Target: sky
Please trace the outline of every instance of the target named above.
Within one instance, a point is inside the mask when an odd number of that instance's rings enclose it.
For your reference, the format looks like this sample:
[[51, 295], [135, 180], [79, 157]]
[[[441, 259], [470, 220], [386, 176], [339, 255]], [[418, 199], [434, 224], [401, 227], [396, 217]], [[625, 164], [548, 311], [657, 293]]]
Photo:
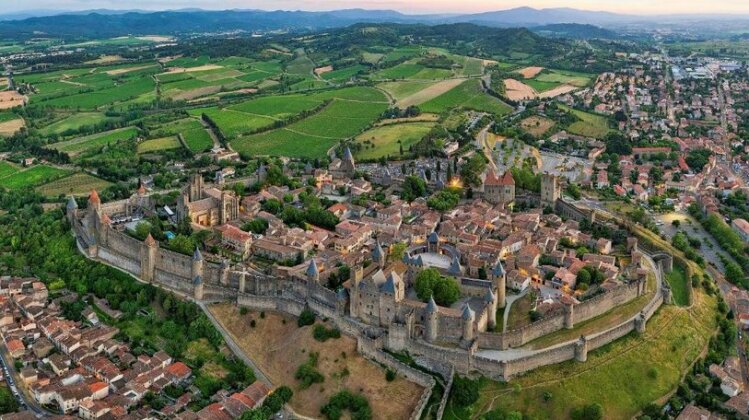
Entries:
[[83, 10], [100, 8], [113, 9], [138, 9], [157, 10], [187, 8], [220, 9], [239, 8], [243, 9], [288, 10], [329, 10], [349, 8], [382, 9], [391, 9], [413, 14], [422, 13], [471, 13], [506, 9], [523, 6], [538, 8], [567, 7], [590, 10], [597, 10], [631, 14], [736, 13], [749, 14], [749, 1], [745, 0], [562, 0], [465, 0], [461, 1], [449, 0], [28, 0], [19, 2], [14, 0], [0, 0], [0, 14], [29, 10]]

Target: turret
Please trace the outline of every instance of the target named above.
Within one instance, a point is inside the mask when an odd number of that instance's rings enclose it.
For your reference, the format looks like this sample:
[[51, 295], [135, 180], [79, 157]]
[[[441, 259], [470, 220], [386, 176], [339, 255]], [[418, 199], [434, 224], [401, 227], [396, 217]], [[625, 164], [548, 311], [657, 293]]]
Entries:
[[193, 296], [195, 300], [201, 300], [203, 299], [204, 291], [204, 286], [202, 276], [199, 275], [194, 277], [193, 282], [193, 288], [194, 296]]
[[425, 335], [426, 341], [431, 342], [437, 341], [438, 334], [439, 316], [438, 307], [432, 295], [426, 307], [426, 315], [425, 320], [426, 324], [425, 329]]
[[196, 247], [192, 257], [191, 272], [191, 277], [194, 278], [198, 276], [204, 276], [204, 259], [198, 247]]
[[230, 265], [228, 259], [222, 259], [220, 267], [220, 284], [223, 286], [228, 286], [229, 282], [229, 277]]
[[157, 241], [149, 234], [141, 247], [141, 271], [140, 276], [144, 281], [149, 282], [153, 281], [154, 272], [155, 268], [155, 264], [159, 246]]
[[311, 282], [317, 283], [319, 280], [319, 272], [317, 264], [315, 259], [313, 257], [310, 261], [310, 262], [306, 271], [306, 276], [308, 280], [311, 284]]
[[452, 260], [451, 264], [448, 270], [449, 274], [450, 274], [457, 277], [462, 275], [462, 268], [460, 264], [460, 261], [457, 255], [455, 255]]
[[77, 219], [78, 215], [78, 205], [74, 197], [70, 196], [66, 205], [66, 214], [70, 223], [72, 224], [75, 219]]
[[378, 240], [375, 247], [372, 252], [372, 258], [374, 263], [375, 263], [382, 269], [384, 268], [386, 260], [386, 255]]
[[403, 283], [397, 273], [391, 272], [387, 277], [385, 282], [382, 287], [382, 292], [393, 296], [396, 302], [401, 300], [403, 297], [404, 288], [403, 287]]
[[433, 232], [428, 235], [427, 240], [428, 252], [433, 253], [439, 253], [439, 237], [437, 233]]
[[494, 267], [492, 268], [491, 273], [491, 279], [497, 291], [497, 304], [499, 308], [505, 308], [506, 292], [506, 273], [502, 264], [501, 261], [498, 260]]
[[488, 313], [488, 327], [491, 329], [495, 329], [497, 325], [497, 297], [490, 288], [484, 298], [484, 301], [487, 307]]
[[475, 313], [470, 307], [468, 303], [466, 303], [463, 308], [462, 316], [463, 326], [463, 334], [462, 339], [468, 342], [473, 341], [474, 337], [474, 329]]

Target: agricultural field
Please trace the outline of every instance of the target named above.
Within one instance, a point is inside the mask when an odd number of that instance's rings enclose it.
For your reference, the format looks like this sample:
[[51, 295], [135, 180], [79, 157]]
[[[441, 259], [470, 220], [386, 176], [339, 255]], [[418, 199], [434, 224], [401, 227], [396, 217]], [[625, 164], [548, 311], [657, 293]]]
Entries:
[[366, 72], [369, 69], [366, 65], [356, 65], [339, 69], [335, 69], [332, 71], [322, 74], [322, 78], [325, 80], [339, 82], [344, 82], [357, 75], [358, 74]]
[[7, 137], [11, 136], [23, 127], [24, 127], [25, 123], [24, 119], [11, 112], [0, 112], [0, 137]]
[[167, 150], [177, 149], [181, 147], [181, 144], [175, 136], [171, 136], [169, 137], [165, 137], [147, 140], [140, 142], [137, 146], [137, 153], [141, 154], [145, 153], [156, 152]]
[[525, 131], [535, 137], [539, 138], [549, 131], [556, 123], [552, 120], [544, 117], [536, 116], [532, 116], [520, 121], [520, 127]]
[[556, 70], [546, 69], [534, 78], [535, 81], [549, 83], [568, 84], [577, 87], [584, 87], [588, 85], [595, 76], [590, 74], [576, 72]]
[[194, 153], [200, 153], [211, 149], [213, 145], [213, 140], [207, 130], [197, 118], [184, 118], [164, 124], [158, 125], [150, 129], [150, 135], [156, 137], [165, 137], [181, 135], [187, 148]]
[[213, 140], [206, 130], [202, 127], [196, 129], [188, 130], [181, 133], [186, 146], [191, 151], [195, 153], [205, 152], [213, 147]]
[[366, 131], [355, 138], [356, 142], [362, 145], [362, 149], [355, 153], [356, 159], [373, 160], [382, 157], [388, 157], [392, 159], [397, 159], [400, 155], [401, 146], [405, 154], [408, 154], [409, 147], [419, 142], [435, 125], [435, 123], [425, 122], [417, 122], [413, 123], [393, 124], [376, 127]]
[[481, 91], [478, 80], [473, 79], [469, 79], [450, 90], [420, 105], [421, 111], [431, 113], [442, 113], [452, 109], [461, 107], [473, 110], [480, 111], [502, 115], [511, 111], [511, 107], [500, 100], [489, 95]]
[[18, 166], [9, 162], [4, 160], [0, 160], [0, 178], [4, 178], [13, 174], [19, 171], [20, 169]]
[[289, 74], [306, 77], [311, 77], [312, 71], [315, 67], [315, 63], [308, 57], [304, 50], [301, 48], [295, 51], [295, 58], [290, 62], [288, 64], [286, 69]]
[[50, 135], [55, 134], [60, 135], [64, 135], [69, 132], [77, 132], [81, 127], [94, 125], [106, 121], [108, 118], [103, 113], [89, 112], [82, 113], [75, 113], [44, 127], [39, 130], [42, 135]]
[[450, 420], [479, 418], [483, 414], [495, 409], [500, 409], [506, 412], [519, 411], [531, 418], [569, 418], [571, 410], [593, 402], [602, 404], [605, 419], [629, 419], [635, 417], [647, 404], [660, 399], [674, 390], [685, 372], [706, 346], [716, 327], [715, 312], [716, 302], [714, 298], [701, 292], [695, 294], [694, 306], [687, 308], [665, 304], [648, 323], [646, 332], [640, 335], [632, 334], [594, 351], [589, 352], [586, 363], [570, 361], [537, 369], [504, 384], [482, 379], [479, 401], [468, 410], [449, 404], [443, 417]]
[[221, 109], [216, 107], [202, 108], [190, 110], [189, 113], [195, 116], [200, 116], [204, 114], [210, 118], [219, 128], [225, 137], [230, 139], [235, 138], [243, 134], [251, 133], [270, 126], [275, 122], [275, 118], [259, 115], [253, 115], [226, 108]]
[[124, 128], [77, 138], [70, 140], [51, 144], [45, 147], [66, 153], [72, 157], [88, 150], [114, 143], [120, 140], [129, 139], [137, 136], [138, 132], [137, 128], [133, 127]]
[[8, 175], [0, 178], [0, 186], [11, 190], [40, 185], [71, 173], [71, 170], [61, 169], [45, 165], [37, 165], [26, 169], [19, 170]]
[[68, 196], [72, 195], [77, 196], [84, 196], [88, 194], [93, 190], [101, 191], [111, 185], [111, 183], [102, 179], [93, 176], [88, 174], [79, 172], [42, 185], [36, 188], [37, 192], [45, 196], [49, 197]]
[[566, 106], [560, 105], [560, 108], [575, 115], [580, 121], [575, 122], [567, 128], [568, 132], [582, 136], [600, 139], [604, 137], [610, 130], [607, 119], [606, 117], [573, 109]]

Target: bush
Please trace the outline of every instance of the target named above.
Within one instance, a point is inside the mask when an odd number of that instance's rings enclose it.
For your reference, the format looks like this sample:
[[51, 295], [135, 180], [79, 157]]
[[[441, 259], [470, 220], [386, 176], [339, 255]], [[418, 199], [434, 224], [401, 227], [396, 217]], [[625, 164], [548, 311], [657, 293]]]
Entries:
[[347, 390], [343, 390], [334, 395], [321, 409], [321, 413], [328, 419], [333, 420], [337, 420], [342, 417], [344, 411], [349, 411], [351, 420], [370, 420], [372, 417], [372, 412], [367, 399], [363, 396], [358, 394], [354, 394]]
[[243, 316], [247, 314], [248, 312], [248, 308], [244, 307], [241, 307], [240, 310], [240, 315], [244, 315]]
[[307, 362], [299, 366], [295, 374], [295, 379], [301, 381], [300, 389], [304, 389], [309, 388], [312, 384], [324, 382], [324, 377], [316, 368], [318, 361], [319, 353], [310, 353]]
[[597, 403], [593, 403], [572, 410], [571, 415], [572, 420], [599, 420], [603, 419], [603, 407]]
[[336, 339], [340, 338], [341, 336], [340, 330], [337, 328], [333, 328], [327, 329], [323, 324], [318, 324], [314, 326], [313, 332], [313, 336], [316, 341], [324, 342], [331, 338]]
[[387, 368], [385, 378], [386, 376], [386, 381], [391, 382], [396, 379], [397, 374], [396, 373], [393, 369], [388, 369]]
[[450, 395], [453, 403], [460, 407], [465, 407], [469, 406], [477, 401], [479, 397], [479, 384], [478, 380], [472, 380], [469, 378], [456, 375], [453, 380], [453, 384]]
[[255, 321], [254, 319], [250, 321], [250, 326], [251, 328], [255, 328], [256, 326], [256, 319]]
[[304, 309], [299, 316], [297, 323], [299, 327], [301, 327], [314, 324], [315, 320], [315, 313], [308, 309]]

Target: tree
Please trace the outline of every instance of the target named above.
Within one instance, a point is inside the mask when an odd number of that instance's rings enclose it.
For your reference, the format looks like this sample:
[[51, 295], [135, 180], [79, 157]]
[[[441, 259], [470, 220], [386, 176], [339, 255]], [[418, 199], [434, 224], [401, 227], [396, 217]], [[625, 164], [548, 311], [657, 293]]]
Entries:
[[485, 171], [487, 164], [486, 158], [480, 153], [475, 153], [465, 164], [461, 166], [460, 171], [461, 178], [465, 186], [472, 186], [476, 187], [481, 185], [481, 174]]
[[632, 148], [629, 140], [620, 132], [612, 131], [605, 136], [604, 140], [606, 144], [606, 152], [610, 154], [623, 155], [628, 155], [632, 153]]
[[449, 306], [456, 302], [460, 296], [460, 290], [455, 279], [442, 276], [436, 268], [429, 268], [420, 272], [416, 277], [414, 285], [418, 298], [423, 301], [427, 301], [432, 297], [440, 306]]
[[600, 404], [596, 403], [592, 403], [579, 408], [573, 410], [570, 417], [574, 420], [599, 420], [603, 419], [603, 408]]
[[469, 378], [458, 375], [455, 375], [453, 379], [453, 384], [450, 395], [453, 402], [460, 407], [467, 407], [476, 402], [479, 397], [479, 384], [478, 380], [472, 380]]
[[460, 196], [456, 193], [448, 190], [442, 190], [428, 198], [427, 203], [430, 208], [443, 212], [455, 208], [458, 204], [460, 200]]
[[402, 184], [401, 198], [409, 202], [414, 200], [417, 198], [425, 196], [427, 192], [427, 189], [425, 181], [418, 177], [414, 176], [407, 176], [404, 181], [403, 186]]

